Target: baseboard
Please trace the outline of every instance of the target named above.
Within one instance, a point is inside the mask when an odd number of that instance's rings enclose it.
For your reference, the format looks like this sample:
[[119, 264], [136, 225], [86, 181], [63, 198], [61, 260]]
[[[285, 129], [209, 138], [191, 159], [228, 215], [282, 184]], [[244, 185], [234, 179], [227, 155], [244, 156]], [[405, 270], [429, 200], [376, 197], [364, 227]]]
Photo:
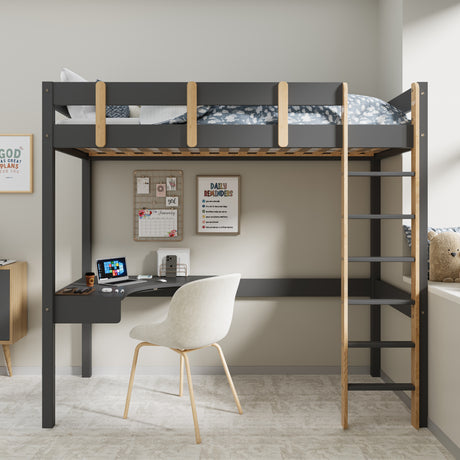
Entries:
[[454, 457], [456, 459], [460, 459], [460, 447], [449, 438], [439, 427], [428, 418], [428, 428], [433, 434]]
[[[287, 375], [339, 375], [341, 371], [339, 366], [229, 366], [230, 370], [233, 375], [278, 375], [282, 374]], [[179, 366], [138, 366], [136, 370], [136, 375], [178, 375], [179, 371]], [[130, 367], [93, 367], [93, 376], [114, 375], [129, 375]], [[196, 375], [219, 375], [224, 373], [222, 366], [191, 366], [192, 373]], [[35, 366], [26, 366], [22, 367], [13, 367], [13, 375], [41, 375], [41, 367]], [[81, 375], [81, 366], [62, 366], [56, 368], [56, 375]], [[349, 374], [369, 374], [369, 366], [349, 366]], [[0, 375], [7, 375], [6, 367], [0, 365]]]
[[[428, 417], [428, 428], [438, 440], [456, 459], [460, 459], [460, 447], [454, 442]], [[406, 406], [410, 409], [411, 405], [411, 401], [409, 396], [405, 392], [401, 391], [395, 391], [396, 394]], [[394, 383], [394, 381], [386, 374], [382, 370], [381, 375], [382, 380], [388, 383]]]

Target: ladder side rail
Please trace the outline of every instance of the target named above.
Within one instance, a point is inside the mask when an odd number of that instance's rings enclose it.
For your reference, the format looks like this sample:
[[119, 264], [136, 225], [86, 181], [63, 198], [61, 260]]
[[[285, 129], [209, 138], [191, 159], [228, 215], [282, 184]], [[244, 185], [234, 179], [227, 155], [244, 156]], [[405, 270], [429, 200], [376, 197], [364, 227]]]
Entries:
[[347, 83], [343, 83], [342, 118], [342, 147], [341, 170], [341, 273], [341, 407], [341, 420], [343, 429], [348, 429], [348, 87]]

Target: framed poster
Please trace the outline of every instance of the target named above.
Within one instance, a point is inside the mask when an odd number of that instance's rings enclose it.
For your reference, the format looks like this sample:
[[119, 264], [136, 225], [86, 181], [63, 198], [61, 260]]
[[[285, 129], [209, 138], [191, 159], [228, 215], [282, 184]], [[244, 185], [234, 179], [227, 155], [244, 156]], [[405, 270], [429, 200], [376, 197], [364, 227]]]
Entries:
[[222, 175], [204, 176], [201, 175], [197, 177], [197, 231], [199, 234], [218, 235], [239, 235], [240, 231], [240, 175]]
[[0, 135], [0, 193], [33, 193], [33, 135]]

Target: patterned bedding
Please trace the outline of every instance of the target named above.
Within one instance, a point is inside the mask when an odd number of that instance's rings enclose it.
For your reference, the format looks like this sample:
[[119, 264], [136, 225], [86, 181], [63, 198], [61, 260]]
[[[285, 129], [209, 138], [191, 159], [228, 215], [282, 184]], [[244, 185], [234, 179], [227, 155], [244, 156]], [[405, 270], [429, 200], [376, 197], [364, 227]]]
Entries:
[[[216, 105], [214, 106], [200, 106], [198, 110], [198, 118], [197, 123], [202, 125], [209, 124], [232, 125], [257, 125], [276, 124], [278, 116], [277, 106], [238, 106]], [[411, 123], [405, 114], [395, 107], [377, 98], [353, 94], [349, 94], [349, 124], [398, 125]], [[322, 125], [341, 124], [341, 106], [309, 106], [295, 105], [289, 107], [289, 124], [296, 125], [303, 125], [307, 124]], [[185, 123], [187, 118], [185, 110], [183, 114], [157, 124], [172, 124]], [[141, 124], [152, 124], [147, 121], [150, 110], [154, 110], [154, 106], [146, 106], [141, 108]]]

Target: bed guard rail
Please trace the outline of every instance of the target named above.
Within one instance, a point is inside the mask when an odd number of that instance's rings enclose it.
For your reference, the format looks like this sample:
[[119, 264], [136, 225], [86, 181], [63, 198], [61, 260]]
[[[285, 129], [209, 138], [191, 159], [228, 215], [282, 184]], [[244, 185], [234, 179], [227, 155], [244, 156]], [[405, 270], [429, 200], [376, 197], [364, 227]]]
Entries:
[[106, 144], [106, 132], [105, 109], [107, 105], [187, 105], [187, 147], [192, 148], [198, 145], [197, 110], [198, 105], [278, 105], [278, 146], [283, 148], [288, 146], [288, 106], [293, 105], [342, 105], [343, 84], [339, 82], [331, 83], [289, 83], [285, 82], [273, 83], [198, 83], [194, 82], [182, 83], [107, 83], [100, 81], [94, 83], [53, 83], [54, 109], [67, 115], [66, 106], [71, 105], [96, 105], [95, 145], [103, 148]]

